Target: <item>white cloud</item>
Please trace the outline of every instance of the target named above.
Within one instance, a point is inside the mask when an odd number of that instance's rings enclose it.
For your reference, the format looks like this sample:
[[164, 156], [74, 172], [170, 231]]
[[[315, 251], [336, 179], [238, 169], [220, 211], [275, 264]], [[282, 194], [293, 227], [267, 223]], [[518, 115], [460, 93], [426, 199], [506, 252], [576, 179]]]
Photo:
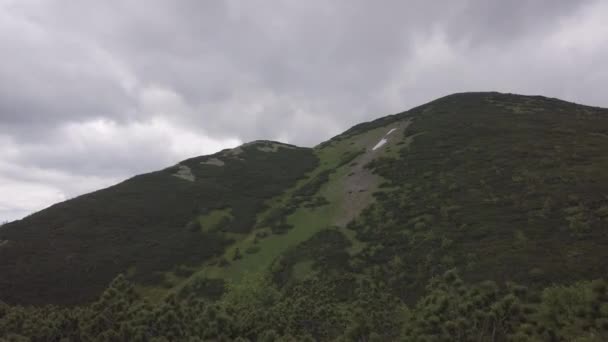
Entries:
[[54, 140], [41, 144], [25, 144], [17, 145], [7, 137], [0, 136], [2, 159], [0, 159], [0, 187], [2, 193], [0, 200], [0, 220], [12, 220], [41, 209], [59, 201], [114, 184], [121, 180], [134, 174], [153, 171], [171, 165], [189, 157], [214, 153], [222, 149], [234, 147], [242, 143], [236, 138], [214, 139], [175, 125], [163, 117], [155, 117], [142, 122], [131, 122], [125, 125], [121, 125], [106, 119], [99, 119], [78, 123], [69, 123], [59, 129]]
[[270, 6], [262, 2], [138, 1], [76, 1], [0, 0], [0, 44], [3, 53], [0, 71], [0, 191], [4, 198], [0, 215], [15, 217], [60, 199], [102, 187], [138, 173], [163, 168], [186, 158], [206, 154], [253, 139], [272, 139], [310, 147], [359, 122], [403, 110], [455, 91], [493, 90], [554, 96], [589, 104], [607, 106], [608, 61], [608, 3], [600, 0], [571, 1], [567, 0], [507, 1], [466, 0], [438, 3], [423, 1], [387, 1], [381, 5], [367, 1], [281, 1]]
[[2, 196], [0, 196], [0, 222], [15, 220], [44, 208], [52, 204], [66, 199], [65, 195], [58, 189], [52, 186], [45, 184], [15, 181], [14, 179], [7, 179], [0, 176], [0, 187], [2, 190]]
[[546, 39], [546, 43], [552, 48], [571, 55], [575, 55], [587, 57], [595, 53], [605, 51], [606, 44], [608, 43], [608, 25], [606, 25], [606, 16], [608, 13], [608, 2], [603, 1], [599, 1], [585, 7], [573, 16], [564, 18], [560, 23], [557, 29]]
[[384, 100], [396, 108], [408, 108], [454, 92], [469, 91], [496, 91], [549, 96], [591, 105], [606, 106], [608, 103], [600, 90], [608, 83], [608, 29], [603, 20], [608, 13], [608, 2], [595, 2], [584, 7], [559, 21], [553, 26], [538, 32], [532, 31], [508, 42], [498, 41], [494, 44], [473, 45], [466, 36], [459, 40], [451, 39], [443, 27], [437, 27], [432, 31], [416, 33], [410, 43], [410, 50], [414, 52], [404, 60], [384, 89]]

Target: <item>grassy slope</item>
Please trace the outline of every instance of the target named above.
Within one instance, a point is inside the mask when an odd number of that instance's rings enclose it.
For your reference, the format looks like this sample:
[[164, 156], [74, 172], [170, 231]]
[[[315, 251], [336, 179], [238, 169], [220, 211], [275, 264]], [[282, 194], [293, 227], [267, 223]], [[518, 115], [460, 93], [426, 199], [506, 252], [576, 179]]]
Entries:
[[[346, 194], [342, 184], [352, 168], [351, 163], [340, 165], [344, 155], [364, 149], [370, 150], [387, 132], [394, 125], [390, 124], [374, 128], [316, 148], [315, 152], [319, 159], [319, 166], [304, 179], [300, 180], [295, 186], [268, 202], [269, 210], [273, 210], [286, 204], [294, 196], [294, 192], [322, 172], [329, 170], [334, 170], [328, 181], [321, 186], [314, 196], [320, 196], [326, 199], [329, 203], [319, 207], [311, 208], [301, 207], [286, 217], [287, 223], [293, 227], [284, 234], [269, 234], [266, 238], [256, 240], [256, 235], [260, 230], [267, 231], [262, 222], [267, 213], [261, 213], [258, 223], [258, 229], [243, 237], [230, 246], [224, 254], [224, 258], [230, 261], [230, 265], [222, 267], [215, 265], [202, 265], [199, 271], [193, 275], [194, 279], [201, 277], [225, 279], [229, 281], [237, 281], [245, 274], [255, 273], [268, 271], [273, 262], [288, 250], [305, 241], [323, 229], [334, 226], [340, 217]], [[376, 157], [390, 155], [393, 147], [401, 140], [396, 134], [383, 148], [373, 152]], [[356, 239], [354, 232], [342, 227], [343, 232], [350, 238], [353, 245], [352, 251], [357, 253], [362, 247], [361, 243]], [[242, 259], [232, 260], [237, 247], [242, 255]], [[259, 250], [255, 253], [249, 254], [244, 251], [255, 245]], [[380, 180], [377, 176], [376, 181], [368, 191], [373, 192]], [[179, 283], [176, 289], [180, 289], [185, 283]], [[358, 157], [351, 161], [356, 162], [362, 157]]]
[[[606, 136], [608, 121], [605, 110], [577, 105], [553, 99], [492, 93], [452, 95], [402, 114], [357, 126], [316, 149], [322, 164], [307, 179], [325, 170], [337, 168], [316, 194], [326, 198], [330, 204], [315, 208], [300, 208], [286, 218], [293, 228], [283, 235], [273, 235], [258, 242], [259, 252], [234, 261], [230, 266], [200, 273], [207, 276], [238, 280], [244, 273], [264, 271], [294, 250], [315, 248], [307, 242], [324, 229], [335, 225], [337, 217], [344, 214], [344, 182], [352, 168], [349, 163], [338, 168], [340, 156], [364, 146], [373, 146], [386, 131], [397, 123], [413, 118], [413, 124], [378, 155], [370, 166], [377, 175], [375, 187], [384, 182], [378, 194], [369, 200], [370, 206], [350, 229], [339, 229], [351, 243], [349, 265], [353, 265], [355, 273], [385, 280], [402, 299], [412, 303], [422, 293], [429, 279], [454, 267], [460, 269], [466, 279], [473, 281], [492, 279], [502, 282], [512, 280], [538, 288], [553, 283], [589, 279], [608, 272], [602, 260], [608, 256], [607, 222], [608, 218], [608, 180], [603, 170], [608, 166]], [[296, 278], [303, 279], [316, 272], [310, 256], [300, 256], [290, 261]], [[272, 202], [272, 209], [287, 203], [295, 188]], [[253, 244], [252, 236], [233, 246], [243, 250]]]

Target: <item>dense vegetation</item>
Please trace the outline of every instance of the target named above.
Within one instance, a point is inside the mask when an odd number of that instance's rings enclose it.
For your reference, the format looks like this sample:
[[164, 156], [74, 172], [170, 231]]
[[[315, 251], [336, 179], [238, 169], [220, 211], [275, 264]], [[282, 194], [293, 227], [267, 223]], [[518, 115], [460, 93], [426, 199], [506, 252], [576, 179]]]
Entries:
[[409, 114], [417, 116], [416, 122], [405, 133], [416, 137], [408, 148], [402, 149], [398, 158], [378, 158], [368, 165], [385, 179], [384, 191], [376, 193], [377, 203], [369, 207], [351, 227], [357, 231], [359, 239], [368, 242], [368, 247], [360, 256], [359, 262], [369, 269], [382, 265], [377, 276], [390, 281], [404, 300], [413, 302], [430, 277], [457, 266], [467, 280], [517, 281], [532, 286], [543, 286], [560, 282], [571, 282], [608, 274], [608, 264], [602, 261], [608, 258], [608, 154], [608, 115], [606, 111], [543, 98], [492, 94], [482, 95], [470, 94], [444, 98]]
[[[0, 232], [0, 271], [9, 276], [0, 280], [0, 299], [13, 304], [56, 304], [52, 298], [69, 289], [80, 296], [77, 307], [0, 305], [0, 339], [136, 341], [156, 340], [257, 341], [608, 341], [608, 263], [608, 140], [608, 111], [553, 99], [494, 93], [453, 94], [403, 113], [360, 124], [311, 150], [262, 141], [211, 156], [194, 158], [157, 173], [137, 177], [118, 186], [50, 208], [73, 229], [54, 236], [58, 220], [44, 212], [5, 227], [12, 235]], [[107, 228], [115, 237], [94, 247], [80, 266], [106, 265], [101, 257], [116, 260], [104, 275], [72, 285], [56, 285], [87, 273], [53, 274], [53, 263], [67, 256], [45, 245], [27, 246], [23, 241], [69, 242], [76, 248], [105, 231], [99, 227], [92, 236], [80, 228], [84, 224]], [[136, 289], [140, 283], [167, 284], [163, 297], [149, 297]], [[132, 249], [152, 239], [160, 245], [148, 258], [136, 258]], [[353, 201], [366, 201], [348, 225], [339, 219]], [[370, 147], [396, 127], [401, 127], [381, 150], [371, 152]], [[94, 303], [88, 303], [115, 275], [122, 272]], [[366, 186], [348, 189], [350, 179], [364, 180]], [[183, 282], [167, 282], [167, 271]], [[13, 266], [3, 260], [20, 261]], [[134, 190], [146, 188], [145, 195]]]
[[415, 306], [408, 307], [376, 283], [342, 274], [308, 280], [281, 292], [265, 278], [247, 278], [218, 301], [212, 302], [201, 298], [169, 296], [159, 303], [152, 304], [138, 296], [132, 285], [121, 276], [117, 277], [97, 301], [87, 306], [67, 308], [55, 307], [9, 307], [0, 302], [0, 338], [10, 341], [177, 341], [307, 341], [324, 340], [347, 341], [385, 341], [390, 340], [427, 341], [605, 341], [608, 337], [608, 298], [607, 283], [600, 280], [576, 283], [569, 286], [553, 286], [537, 291], [511, 283], [501, 287], [491, 281], [474, 284], [464, 283], [453, 270], [433, 278]]
[[[192, 230], [188, 223], [215, 209], [230, 208], [232, 217], [225, 230], [232, 232], [246, 231], [254, 226], [257, 213], [264, 208], [264, 201], [278, 194], [316, 166], [317, 159], [310, 149], [283, 145], [274, 152], [262, 151], [267, 142], [260, 142], [242, 147], [239, 154], [224, 151], [215, 155], [190, 159], [168, 169], [138, 176], [117, 185], [58, 204], [24, 219], [3, 226], [0, 232], [0, 241], [8, 241], [0, 246], [0, 299], [10, 303], [35, 304], [75, 304], [93, 300], [115, 276], [128, 270], [130, 279], [144, 284], [165, 282], [163, 272], [181, 266], [196, 265], [205, 260], [222, 253], [231, 240], [228, 234], [203, 230]], [[188, 166], [196, 180], [190, 181], [174, 176], [180, 165]], [[203, 163], [211, 158], [221, 158], [225, 163], [221, 166]]]

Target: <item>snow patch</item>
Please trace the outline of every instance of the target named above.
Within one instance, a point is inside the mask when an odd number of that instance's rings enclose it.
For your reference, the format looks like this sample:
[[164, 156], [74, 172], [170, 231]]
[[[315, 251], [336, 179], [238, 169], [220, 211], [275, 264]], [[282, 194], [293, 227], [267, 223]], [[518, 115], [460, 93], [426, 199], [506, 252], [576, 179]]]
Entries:
[[382, 138], [372, 149], [372, 150], [376, 150], [381, 147], [385, 144], [387, 143], [387, 139], [386, 138]]
[[389, 130], [385, 135], [372, 149], [372, 150], [376, 150], [381, 147], [388, 142], [387, 137], [397, 129], [398, 128], [393, 128]]

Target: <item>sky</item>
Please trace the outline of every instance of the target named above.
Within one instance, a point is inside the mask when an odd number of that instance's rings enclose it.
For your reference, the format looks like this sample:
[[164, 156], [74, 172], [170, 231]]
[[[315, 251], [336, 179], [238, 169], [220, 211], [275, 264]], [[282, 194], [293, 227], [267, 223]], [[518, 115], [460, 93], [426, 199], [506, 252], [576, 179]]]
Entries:
[[585, 104], [608, 107], [608, 24], [608, 1], [602, 0], [452, 0], [448, 1], [286, 0], [267, 1], [133, 0], [0, 0], [0, 222], [17, 219], [60, 201], [110, 185], [140, 173], [161, 169], [190, 157], [208, 154], [259, 138], [312, 147], [358, 123], [405, 110], [451, 93], [469, 91], [496, 91], [549, 96]]

